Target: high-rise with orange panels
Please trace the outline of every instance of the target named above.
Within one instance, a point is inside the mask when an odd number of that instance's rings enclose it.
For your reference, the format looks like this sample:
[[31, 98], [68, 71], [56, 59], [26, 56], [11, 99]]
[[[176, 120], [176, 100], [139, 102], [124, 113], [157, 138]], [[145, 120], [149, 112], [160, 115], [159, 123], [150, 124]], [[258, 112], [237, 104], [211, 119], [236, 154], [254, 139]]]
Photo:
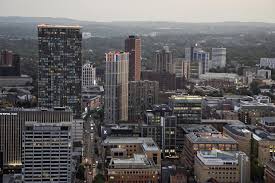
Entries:
[[125, 40], [125, 51], [128, 52], [129, 52], [129, 81], [139, 81], [141, 77], [141, 40], [139, 37], [132, 35]]

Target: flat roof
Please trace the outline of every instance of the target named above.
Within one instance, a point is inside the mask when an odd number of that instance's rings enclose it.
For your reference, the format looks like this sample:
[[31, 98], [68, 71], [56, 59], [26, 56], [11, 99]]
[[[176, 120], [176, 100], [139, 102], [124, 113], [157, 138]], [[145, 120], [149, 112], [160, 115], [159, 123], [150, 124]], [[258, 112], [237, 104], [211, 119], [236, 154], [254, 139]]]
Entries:
[[211, 151], [198, 151], [197, 154], [197, 158], [205, 165], [237, 165], [238, 163], [238, 153], [240, 152], [228, 152], [217, 150], [213, 150]]
[[237, 143], [233, 138], [220, 134], [202, 133], [198, 134], [194, 133], [190, 133], [185, 136], [193, 143], [197, 143], [197, 144], [201, 143], [206, 144], [217, 144], [221, 143], [228, 144], [237, 144]]

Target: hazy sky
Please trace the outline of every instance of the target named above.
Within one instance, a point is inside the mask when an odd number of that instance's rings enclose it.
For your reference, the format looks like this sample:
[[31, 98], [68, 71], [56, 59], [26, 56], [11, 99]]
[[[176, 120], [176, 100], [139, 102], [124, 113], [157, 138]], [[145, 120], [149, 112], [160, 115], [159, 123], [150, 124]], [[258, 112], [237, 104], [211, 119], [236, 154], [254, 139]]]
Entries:
[[155, 21], [169, 21], [192, 22], [211, 22], [234, 21], [252, 21], [275, 22], [275, 0], [0, 0], [0, 16], [25, 16], [48, 17], [62, 17], [94, 21], [118, 21], [131, 20], [140, 21], [144, 20]]

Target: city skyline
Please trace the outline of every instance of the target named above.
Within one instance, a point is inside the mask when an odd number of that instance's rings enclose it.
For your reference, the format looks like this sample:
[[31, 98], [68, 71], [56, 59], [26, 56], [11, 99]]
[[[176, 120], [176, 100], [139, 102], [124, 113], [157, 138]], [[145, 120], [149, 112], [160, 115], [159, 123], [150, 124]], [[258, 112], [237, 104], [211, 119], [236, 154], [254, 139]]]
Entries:
[[[162, 3], [156, 0], [146, 1], [145, 0], [135, 1], [118, 0], [115, 5], [111, 3], [106, 3], [106, 0], [94, 2], [87, 0], [72, 1], [68, 3], [66, 0], [60, 0], [55, 2], [55, 6], [48, 2], [29, 0], [22, 1], [16, 0], [5, 0], [1, 3], [0, 12], [0, 16], [16, 16], [39, 17], [64, 17], [81, 20], [105, 22], [108, 21], [164, 21], [187, 22], [221, 22], [230, 21], [253, 22], [266, 22], [275, 23], [275, 13], [274, 9], [275, 5], [275, 1], [271, 0], [255, 1], [257, 0], [233, 0], [229, 1], [223, 0], [195, 0], [191, 1], [185, 0], [173, 0], [168, 3]], [[66, 7], [65, 12], [63, 6], [66, 2]]]

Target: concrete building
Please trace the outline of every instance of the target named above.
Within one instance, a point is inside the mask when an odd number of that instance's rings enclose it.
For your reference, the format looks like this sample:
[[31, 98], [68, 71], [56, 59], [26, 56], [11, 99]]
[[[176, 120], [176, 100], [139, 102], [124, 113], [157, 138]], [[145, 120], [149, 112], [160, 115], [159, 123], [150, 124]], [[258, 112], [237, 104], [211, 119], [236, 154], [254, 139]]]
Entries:
[[[192, 66], [193, 64], [191, 63], [198, 63], [195, 65], [197, 65], [200, 67], [196, 70], [200, 71], [197, 73], [198, 75], [207, 73], [209, 70], [209, 57], [210, 59], [209, 53], [205, 51], [200, 48], [196, 47], [192, 47], [190, 48], [185, 48], [185, 59], [191, 62], [190, 63]], [[194, 73], [193, 71], [190, 72]]]
[[198, 96], [180, 95], [174, 95], [169, 98], [169, 106], [172, 108], [173, 112], [174, 115], [177, 116], [177, 123], [180, 124], [178, 125], [183, 124], [200, 123], [202, 114], [201, 113], [202, 97]]
[[0, 77], [3, 76], [19, 76], [21, 75], [20, 68], [20, 56], [18, 54], [14, 54], [12, 51], [4, 50], [0, 52]]
[[176, 75], [172, 73], [164, 72], [157, 72], [150, 70], [144, 70], [146, 71], [142, 71], [142, 80], [156, 81], [159, 82], [159, 90], [162, 91], [176, 90], [177, 89], [176, 82]]
[[248, 157], [242, 152], [228, 152], [217, 150], [210, 151], [198, 151], [195, 160], [194, 170], [195, 178], [198, 183], [203, 183], [207, 182], [211, 178], [215, 179], [217, 182], [222, 183], [234, 182], [239, 183], [250, 183], [250, 161]]
[[[23, 167], [22, 171], [23, 177], [24, 182], [45, 182], [62, 183], [66, 183], [71, 181], [71, 164], [72, 142], [71, 136], [72, 118], [72, 113], [64, 110], [63, 114], [53, 111], [48, 111], [46, 112], [42, 112], [42, 116], [47, 118], [42, 119], [25, 121], [25, 124], [23, 132], [22, 147], [22, 157]], [[43, 113], [47, 115], [46, 117]]]
[[39, 51], [38, 72], [38, 106], [49, 108], [64, 106], [71, 107], [75, 115], [79, 116], [81, 112], [81, 88], [82, 52], [82, 35], [79, 26], [70, 26], [48, 25], [38, 25], [38, 47]]
[[269, 117], [274, 116], [275, 112], [275, 105], [272, 103], [261, 103], [255, 100], [250, 101], [246, 101], [242, 100], [241, 102], [240, 100], [240, 105], [238, 109], [240, 121], [241, 121], [246, 124], [250, 124], [255, 125], [260, 121], [262, 117]]
[[125, 51], [129, 53], [129, 81], [139, 81], [141, 78], [141, 38], [131, 35], [125, 41]]
[[183, 160], [186, 166], [192, 168], [194, 165], [194, 159], [198, 151], [210, 151], [215, 149], [225, 151], [237, 151], [238, 149], [238, 144], [233, 138], [219, 134], [213, 133], [215, 134], [207, 133], [190, 133], [186, 135], [185, 136], [185, 140], [183, 150], [183, 155], [184, 159]]
[[32, 122], [34, 121], [44, 123], [56, 123], [64, 121], [64, 122], [68, 122], [72, 123], [72, 112], [68, 110], [61, 108], [56, 108], [51, 110], [41, 109], [20, 109], [15, 108], [13, 109], [2, 109], [0, 112], [0, 137], [1, 135], [0, 142], [0, 149], [3, 153], [4, 167], [6, 169], [12, 169], [21, 168], [22, 164], [22, 137], [24, 126], [26, 122]]
[[128, 89], [129, 95], [128, 114], [129, 122], [136, 122], [141, 120], [146, 110], [150, 109], [152, 106], [158, 103], [159, 87], [159, 83], [156, 81], [151, 81], [146, 80], [142, 81], [130, 81], [128, 87], [130, 88]]
[[105, 120], [104, 118], [105, 123], [116, 123], [119, 121], [128, 121], [128, 79], [129, 57], [129, 53], [125, 52], [119, 52], [110, 52], [106, 54], [106, 61], [105, 84], [105, 109], [104, 114]]
[[248, 156], [250, 157], [251, 155], [251, 142], [253, 133], [247, 129], [246, 125], [242, 124], [228, 124], [223, 127], [223, 133], [225, 136], [229, 136], [231, 137], [238, 142], [239, 150], [243, 152]]
[[273, 71], [265, 69], [260, 69], [258, 70], [257, 71], [257, 78], [264, 79], [271, 79], [271, 72]]
[[210, 68], [224, 68], [226, 65], [226, 48], [212, 48], [212, 56], [211, 61]]
[[92, 64], [88, 63], [82, 66], [82, 88], [85, 88], [90, 87], [97, 84], [96, 81], [96, 69]]
[[107, 182], [131, 181], [129, 182], [137, 181], [157, 183], [160, 178], [161, 158], [161, 154], [160, 150], [154, 141], [150, 138], [126, 137], [128, 138], [113, 137], [109, 137], [103, 141], [103, 145], [106, 159], [109, 165], [107, 168]]
[[189, 79], [190, 75], [190, 61], [187, 60], [183, 58], [175, 58], [173, 62], [174, 68], [173, 66], [174, 71], [173, 71], [175, 74], [177, 78], [182, 78]]
[[173, 74], [173, 55], [171, 51], [170, 51], [168, 46], [164, 46], [162, 50], [157, 50], [155, 53], [155, 65], [153, 66], [153, 70], [156, 72], [166, 72], [172, 74]]
[[266, 68], [275, 69], [275, 58], [261, 58], [260, 61], [260, 67]]
[[200, 78], [202, 80], [220, 80], [229, 81], [237, 84], [238, 83], [240, 78], [239, 77], [237, 74], [231, 73], [212, 73], [208, 72], [208, 73], [200, 75], [199, 79]]
[[275, 181], [275, 157], [273, 157], [268, 163], [266, 163], [265, 171], [264, 180], [265, 178], [265, 183], [274, 183]]
[[82, 88], [82, 108], [86, 110], [85, 111], [89, 109], [92, 110], [102, 106], [104, 102], [103, 99], [104, 90], [103, 86], [95, 85], [85, 88]]

